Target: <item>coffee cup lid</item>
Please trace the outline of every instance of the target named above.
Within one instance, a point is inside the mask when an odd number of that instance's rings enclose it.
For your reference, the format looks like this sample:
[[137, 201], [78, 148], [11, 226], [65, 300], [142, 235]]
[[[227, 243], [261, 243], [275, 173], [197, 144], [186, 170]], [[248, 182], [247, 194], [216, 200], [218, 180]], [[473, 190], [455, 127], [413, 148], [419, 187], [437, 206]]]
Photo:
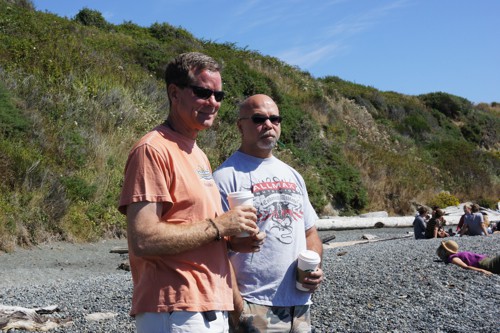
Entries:
[[300, 259], [305, 261], [312, 262], [318, 262], [320, 261], [320, 257], [318, 253], [314, 251], [310, 250], [305, 250], [299, 254]]
[[228, 197], [252, 197], [254, 196], [252, 192], [248, 191], [238, 191], [236, 192], [232, 192], [228, 194]]

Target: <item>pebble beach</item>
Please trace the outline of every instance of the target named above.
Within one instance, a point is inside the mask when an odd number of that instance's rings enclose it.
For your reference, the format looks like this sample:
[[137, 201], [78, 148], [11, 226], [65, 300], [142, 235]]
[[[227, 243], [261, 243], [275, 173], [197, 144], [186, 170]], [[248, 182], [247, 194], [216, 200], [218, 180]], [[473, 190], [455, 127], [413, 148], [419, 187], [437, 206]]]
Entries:
[[[364, 234], [375, 236], [377, 241], [324, 249], [323, 268], [326, 278], [319, 291], [313, 295], [312, 316], [314, 332], [500, 332], [500, 275], [488, 276], [453, 265], [446, 265], [436, 256], [435, 251], [440, 243], [438, 239], [418, 240], [408, 237], [411, 228], [381, 228], [321, 232], [322, 238], [335, 235], [330, 244], [361, 240]], [[126, 240], [105, 240], [90, 244], [57, 243], [40, 245], [31, 249], [18, 249], [12, 253], [0, 253], [0, 304], [30, 308], [58, 305], [59, 311], [45, 316], [69, 321], [66, 326], [52, 329], [48, 332], [135, 332], [134, 320], [128, 314], [131, 301], [132, 285], [130, 272], [118, 268], [128, 257], [123, 254], [110, 253], [111, 248], [126, 247]], [[495, 256], [500, 254], [500, 233], [486, 237], [467, 237], [455, 238], [461, 249]], [[28, 332], [19, 328], [9, 332]]]

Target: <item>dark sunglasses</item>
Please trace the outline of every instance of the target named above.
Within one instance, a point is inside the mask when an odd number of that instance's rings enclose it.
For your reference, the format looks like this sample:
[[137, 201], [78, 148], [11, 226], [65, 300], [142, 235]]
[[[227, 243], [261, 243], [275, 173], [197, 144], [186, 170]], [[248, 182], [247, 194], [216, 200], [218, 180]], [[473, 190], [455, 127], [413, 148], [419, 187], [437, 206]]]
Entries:
[[193, 85], [189, 85], [195, 95], [200, 98], [205, 100], [209, 99], [212, 95], [213, 94], [215, 98], [216, 101], [218, 102], [222, 101], [225, 95], [226, 94], [222, 91], [216, 91], [209, 89]]
[[282, 123], [280, 122], [284, 119], [280, 116], [273, 115], [268, 117], [263, 115], [255, 114], [250, 117], [242, 117], [238, 119], [250, 119], [256, 124], [262, 124], [266, 122], [268, 120], [270, 120], [271, 123], [276, 125]]

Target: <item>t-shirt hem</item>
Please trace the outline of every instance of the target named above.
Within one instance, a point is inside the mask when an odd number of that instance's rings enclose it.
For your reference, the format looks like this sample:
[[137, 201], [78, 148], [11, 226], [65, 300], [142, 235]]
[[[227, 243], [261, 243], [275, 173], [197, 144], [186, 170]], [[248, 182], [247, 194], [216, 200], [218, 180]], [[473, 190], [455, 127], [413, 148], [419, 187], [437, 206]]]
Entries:
[[217, 311], [234, 311], [234, 305], [232, 304], [203, 305], [196, 306], [184, 304], [178, 304], [171, 306], [159, 306], [155, 309], [151, 308], [143, 309], [132, 309], [130, 312], [130, 316], [134, 317], [138, 314], [143, 313], [153, 313], [172, 312], [178, 311], [201, 312], [214, 310]]
[[267, 306], [286, 307], [294, 306], [309, 305], [313, 304], [311, 300], [310, 298], [307, 302], [291, 302], [283, 303], [277, 302], [279, 303], [275, 303], [272, 301], [268, 300], [264, 300], [244, 297], [245, 301], [256, 304], [261, 305]]

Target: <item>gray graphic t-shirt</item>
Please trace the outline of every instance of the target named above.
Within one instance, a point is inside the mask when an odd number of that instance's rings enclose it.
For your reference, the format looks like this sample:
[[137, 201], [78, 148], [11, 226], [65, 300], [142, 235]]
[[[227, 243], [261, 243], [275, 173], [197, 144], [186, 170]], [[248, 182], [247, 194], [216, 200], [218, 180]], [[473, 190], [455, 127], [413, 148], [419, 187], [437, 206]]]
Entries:
[[306, 249], [305, 231], [312, 227], [318, 218], [309, 200], [304, 180], [296, 170], [274, 157], [263, 159], [253, 157], [237, 151], [216, 170], [213, 175], [221, 194], [223, 210], [228, 210], [227, 194], [231, 192], [248, 190], [254, 193], [254, 205], [257, 209], [258, 225], [261, 230], [266, 232], [267, 236], [260, 252], [252, 254], [240, 253], [231, 253], [230, 258], [235, 270], [240, 291], [245, 299], [251, 302], [264, 305], [283, 306], [310, 304], [310, 294], [296, 289], [295, 284], [295, 278], [296, 260], [300, 252]]

